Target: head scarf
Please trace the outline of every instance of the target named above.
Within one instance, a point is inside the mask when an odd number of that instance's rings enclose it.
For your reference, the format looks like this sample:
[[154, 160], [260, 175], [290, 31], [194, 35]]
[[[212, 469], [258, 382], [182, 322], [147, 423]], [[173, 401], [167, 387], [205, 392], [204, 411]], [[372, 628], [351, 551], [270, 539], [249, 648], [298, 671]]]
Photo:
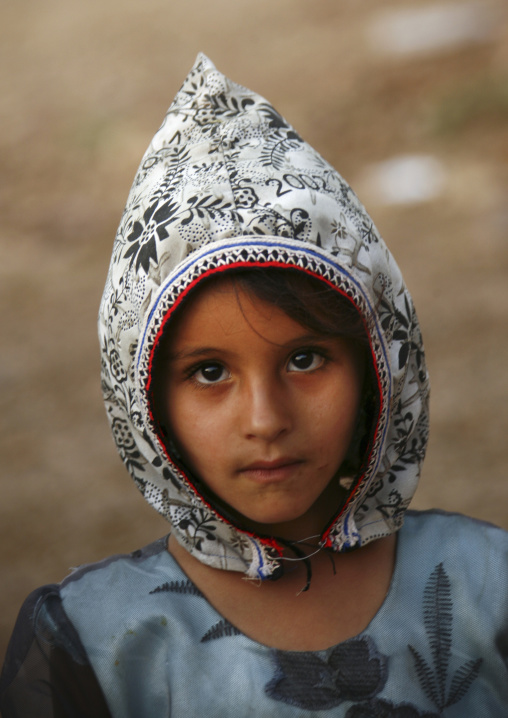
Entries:
[[165, 326], [182, 299], [205, 278], [239, 267], [289, 267], [320, 278], [354, 303], [366, 327], [379, 398], [371, 439], [360, 476], [356, 476], [346, 503], [322, 533], [321, 545], [337, 552], [349, 550], [398, 531], [415, 490], [428, 438], [428, 381], [420, 331], [413, 304], [394, 259], [349, 185], [281, 116], [264, 98], [229, 80], [203, 55], [199, 55], [147, 150], [138, 169], [115, 240], [99, 316], [99, 332], [102, 356], [102, 385], [106, 409], [119, 454], [146, 500], [170, 521], [175, 537], [192, 555], [209, 565], [264, 579], [280, 573], [281, 545], [274, 537], [263, 537], [244, 531], [222, 515], [219, 508], [201, 494], [160, 435], [151, 407], [150, 391], [154, 353]]

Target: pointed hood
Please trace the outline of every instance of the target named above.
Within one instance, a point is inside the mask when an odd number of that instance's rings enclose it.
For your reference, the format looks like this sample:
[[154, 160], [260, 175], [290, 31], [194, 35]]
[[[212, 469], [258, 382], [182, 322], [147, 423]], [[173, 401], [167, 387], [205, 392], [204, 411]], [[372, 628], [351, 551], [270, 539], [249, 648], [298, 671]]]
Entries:
[[277, 542], [241, 530], [225, 518], [196, 488], [166, 447], [152, 415], [150, 390], [153, 355], [163, 331], [180, 302], [203, 279], [232, 268], [269, 266], [293, 268], [318, 277], [348, 298], [361, 314], [368, 334], [379, 400], [361, 475], [355, 479], [349, 499], [331, 525], [323, 528], [322, 544], [336, 551], [348, 550], [397, 531], [416, 487], [428, 436], [428, 381], [420, 332], [412, 302], [397, 265], [360, 202], [344, 179], [298, 135], [264, 98], [226, 79], [204, 55], [199, 56], [141, 161], [117, 234], [98, 321], [102, 355], [102, 384], [107, 413], [120, 456], [147, 501], [170, 521], [177, 540], [199, 560], [216, 567], [243, 572], [252, 577], [266, 578], [278, 574], [281, 549]]

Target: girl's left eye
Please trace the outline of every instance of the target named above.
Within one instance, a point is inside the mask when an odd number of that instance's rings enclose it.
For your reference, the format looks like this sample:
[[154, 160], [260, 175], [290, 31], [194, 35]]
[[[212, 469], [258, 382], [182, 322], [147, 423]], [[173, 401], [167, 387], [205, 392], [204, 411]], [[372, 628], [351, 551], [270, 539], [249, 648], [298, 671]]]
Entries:
[[300, 372], [312, 371], [322, 366], [325, 361], [325, 357], [321, 354], [315, 351], [309, 350], [302, 350], [293, 354], [288, 363], [287, 367], [289, 371]]

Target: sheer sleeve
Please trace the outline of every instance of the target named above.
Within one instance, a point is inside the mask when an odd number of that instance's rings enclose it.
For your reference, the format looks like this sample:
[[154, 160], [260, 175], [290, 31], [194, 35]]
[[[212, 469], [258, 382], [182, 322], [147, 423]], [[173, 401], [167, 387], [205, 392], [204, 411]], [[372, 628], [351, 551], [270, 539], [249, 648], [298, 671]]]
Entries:
[[20, 611], [8, 649], [0, 681], [0, 711], [3, 718], [111, 718], [105, 699], [77, 632], [65, 613], [57, 585], [49, 585], [36, 590], [27, 598]]

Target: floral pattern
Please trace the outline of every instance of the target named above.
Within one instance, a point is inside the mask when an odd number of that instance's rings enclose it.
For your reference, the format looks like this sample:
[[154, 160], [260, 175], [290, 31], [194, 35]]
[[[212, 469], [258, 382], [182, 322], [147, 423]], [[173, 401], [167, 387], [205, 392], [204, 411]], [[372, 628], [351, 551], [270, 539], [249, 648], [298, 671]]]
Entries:
[[[395, 703], [381, 696], [390, 679], [391, 657], [382, 654], [373, 640], [366, 632], [323, 651], [291, 651], [271, 649], [271, 657], [274, 668], [274, 675], [264, 688], [266, 695], [275, 701], [309, 711], [325, 711], [346, 703], [345, 718], [438, 718], [446, 716], [448, 708], [458, 703], [466, 696], [477, 677], [483, 662], [482, 658], [468, 659], [449, 676], [452, 647], [453, 599], [450, 579], [442, 562], [434, 568], [423, 590], [423, 622], [429, 645], [400, 647], [401, 651], [407, 651], [407, 664], [414, 663], [415, 681], [408, 693], [412, 694], [419, 683], [426, 699], [433, 705], [435, 710], [429, 711], [408, 702]], [[150, 595], [169, 593], [206, 601], [205, 597], [189, 579], [167, 581], [151, 590]], [[220, 618], [200, 637], [200, 644], [244, 635], [226, 619]]]
[[460, 701], [467, 693], [478, 675], [482, 662], [481, 658], [468, 660], [455, 671], [447, 690], [447, 676], [451, 654], [452, 636], [451, 632], [453, 605], [450, 580], [441, 562], [433, 571], [426, 585], [423, 598], [424, 622], [429, 641], [434, 669], [417, 649], [410, 645], [408, 649], [414, 659], [417, 678], [426, 696], [435, 707], [437, 712], [423, 712], [417, 707], [408, 703], [396, 704], [378, 697], [387, 682], [390, 666], [389, 659], [380, 653], [371, 638], [364, 636], [349, 640], [324, 653], [275, 651], [276, 675], [266, 687], [267, 694], [277, 700], [309, 710], [322, 710], [336, 706], [346, 701], [353, 701], [354, 705], [346, 712], [346, 718], [437, 718], [446, 715], [446, 709]]
[[385, 684], [387, 675], [387, 659], [379, 653], [369, 637], [355, 638], [335, 647], [324, 656], [314, 652], [297, 652], [275, 651], [276, 675], [266, 687], [266, 692], [273, 698], [309, 710], [322, 710], [334, 707], [345, 701], [367, 700], [379, 693]]
[[350, 298], [360, 312], [368, 329], [379, 394], [362, 475], [355, 478], [351, 500], [322, 537], [322, 545], [341, 552], [398, 530], [417, 483], [428, 437], [428, 383], [421, 337], [413, 304], [399, 271], [372, 222], [348, 184], [264, 98], [228, 80], [201, 54], [167, 113], [140, 164], [117, 233], [99, 317], [102, 358], [102, 384], [106, 409], [120, 455], [147, 501], [171, 521], [181, 543], [199, 559], [217, 567], [243, 571], [250, 577], [263, 578], [280, 575], [279, 548], [272, 542], [241, 532], [198, 492], [198, 482], [178, 468], [178, 460], [153, 422], [150, 391], [152, 354], [175, 303], [204, 276], [238, 266], [287, 266], [317, 275]]

